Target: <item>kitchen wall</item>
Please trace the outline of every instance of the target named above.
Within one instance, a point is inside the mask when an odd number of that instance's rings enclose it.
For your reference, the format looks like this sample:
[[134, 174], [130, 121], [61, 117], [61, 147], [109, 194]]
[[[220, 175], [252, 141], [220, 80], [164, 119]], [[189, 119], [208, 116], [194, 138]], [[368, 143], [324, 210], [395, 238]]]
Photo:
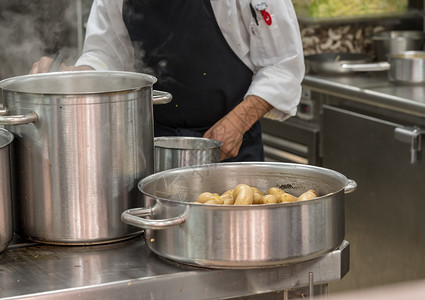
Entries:
[[84, 31], [84, 25], [87, 19], [92, 0], [0, 0], [0, 39], [1, 43], [0, 52], [0, 79], [27, 74], [33, 63], [37, 61], [42, 55], [53, 55], [56, 51], [61, 50], [65, 57], [65, 63], [69, 64], [73, 64], [79, 54], [81, 41], [80, 33]]

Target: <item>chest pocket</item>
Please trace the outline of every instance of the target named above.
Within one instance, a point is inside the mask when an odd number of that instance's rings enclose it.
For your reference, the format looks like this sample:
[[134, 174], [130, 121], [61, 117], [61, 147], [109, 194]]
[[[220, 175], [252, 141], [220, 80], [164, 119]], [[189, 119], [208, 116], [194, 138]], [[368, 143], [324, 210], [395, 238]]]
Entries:
[[[260, 11], [255, 10], [258, 23], [258, 25], [253, 16], [249, 26], [249, 30], [251, 46], [252, 57], [256, 58], [258, 65], [265, 65], [272, 64], [282, 53], [285, 46], [284, 39], [282, 35], [282, 30], [279, 26], [275, 16], [273, 13], [273, 7], [269, 6], [267, 9], [271, 17], [271, 25], [267, 25]], [[252, 4], [254, 8], [256, 4], [254, 0]]]

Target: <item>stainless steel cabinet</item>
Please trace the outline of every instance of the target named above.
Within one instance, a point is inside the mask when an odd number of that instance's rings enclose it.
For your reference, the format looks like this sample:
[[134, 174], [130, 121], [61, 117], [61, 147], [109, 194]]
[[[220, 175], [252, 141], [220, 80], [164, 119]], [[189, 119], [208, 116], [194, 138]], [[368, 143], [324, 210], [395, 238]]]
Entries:
[[[324, 105], [322, 119], [322, 140], [323, 166], [338, 171], [355, 180], [358, 185], [356, 192], [346, 197], [346, 238], [352, 245], [350, 253], [350, 271], [342, 281], [330, 285], [330, 292], [351, 289], [363, 288], [425, 277], [425, 162], [411, 163], [412, 147], [419, 147], [422, 136], [400, 138], [400, 131], [409, 133], [415, 124], [408, 124], [409, 120], [403, 123], [388, 121], [384, 118], [377, 117], [335, 107]], [[416, 150], [417, 159], [421, 158], [421, 152]]]

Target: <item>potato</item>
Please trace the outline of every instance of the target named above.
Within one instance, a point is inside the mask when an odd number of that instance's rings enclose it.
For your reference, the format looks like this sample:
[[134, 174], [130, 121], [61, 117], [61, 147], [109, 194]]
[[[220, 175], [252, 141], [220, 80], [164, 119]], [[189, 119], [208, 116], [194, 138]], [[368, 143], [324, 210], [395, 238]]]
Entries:
[[219, 204], [217, 200], [215, 199], [211, 199], [206, 202], [203, 204]]
[[249, 186], [245, 184], [239, 184], [234, 188], [233, 193], [233, 197], [235, 200], [234, 205], [249, 205], [253, 203], [254, 197], [254, 193], [250, 186]]
[[317, 197], [317, 193], [313, 190], [308, 190], [308, 191], [302, 194], [298, 197], [298, 201], [309, 200], [313, 199]]
[[221, 196], [227, 195], [231, 195], [233, 198], [232, 194], [233, 196], [233, 189], [230, 189], [228, 190], [223, 193], [222, 194]]
[[220, 202], [219, 200], [219, 204], [229, 205], [233, 205], [234, 204], [234, 200], [232, 195], [227, 193], [227, 194], [225, 193], [220, 196], [219, 195]]
[[251, 187], [251, 189], [252, 189], [254, 193], [254, 197], [253, 204], [261, 204], [262, 202], [262, 197], [266, 194], [260, 190], [259, 189], [255, 187]]
[[281, 194], [286, 193], [285, 191], [279, 188], [275, 187], [271, 187], [270, 189], [269, 187], [268, 194], [275, 195], [277, 197], [279, 197]]
[[278, 197], [276, 195], [270, 194], [266, 194], [268, 195], [264, 195], [261, 200], [262, 200], [261, 204], [267, 204], [278, 203], [279, 201], [278, 202]]
[[220, 196], [216, 193], [204, 192], [205, 193], [201, 193], [198, 197], [198, 202], [203, 203], [205, 203], [210, 200], [214, 200]]
[[294, 202], [298, 200], [298, 198], [297, 197], [292, 195], [293, 194], [286, 193], [284, 193], [280, 195], [278, 199], [280, 203]]

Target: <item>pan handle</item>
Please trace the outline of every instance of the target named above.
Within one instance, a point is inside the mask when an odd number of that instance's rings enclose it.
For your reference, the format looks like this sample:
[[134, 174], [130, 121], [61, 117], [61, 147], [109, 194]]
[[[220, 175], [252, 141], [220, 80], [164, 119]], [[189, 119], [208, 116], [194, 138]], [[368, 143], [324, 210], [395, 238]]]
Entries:
[[353, 180], [352, 179], [348, 179], [348, 182], [344, 189], [344, 193], [347, 194], [351, 193], [355, 191], [357, 187], [357, 183]]
[[153, 89], [153, 94], [152, 98], [153, 100], [153, 104], [165, 104], [169, 103], [172, 99], [172, 95], [170, 93], [162, 91], [154, 90]]
[[157, 230], [166, 229], [177, 226], [183, 224], [187, 219], [182, 215], [173, 218], [165, 219], [157, 219], [159, 220], [151, 219], [147, 219], [143, 217], [149, 216], [153, 216], [154, 208], [150, 207], [145, 208], [135, 208], [124, 211], [121, 216], [122, 221], [127, 224], [144, 229], [152, 229]]
[[381, 71], [385, 71], [390, 69], [390, 63], [386, 62], [378, 62], [376, 63], [369, 63], [361, 64], [351, 63], [353, 64], [347, 63], [341, 64], [341, 67], [346, 70], [357, 72]]
[[38, 119], [38, 115], [34, 112], [30, 112], [25, 114], [19, 115], [4, 116], [9, 112], [7, 108], [2, 107], [1, 109], [0, 107], [0, 125], [17, 125], [33, 123], [37, 121]]

